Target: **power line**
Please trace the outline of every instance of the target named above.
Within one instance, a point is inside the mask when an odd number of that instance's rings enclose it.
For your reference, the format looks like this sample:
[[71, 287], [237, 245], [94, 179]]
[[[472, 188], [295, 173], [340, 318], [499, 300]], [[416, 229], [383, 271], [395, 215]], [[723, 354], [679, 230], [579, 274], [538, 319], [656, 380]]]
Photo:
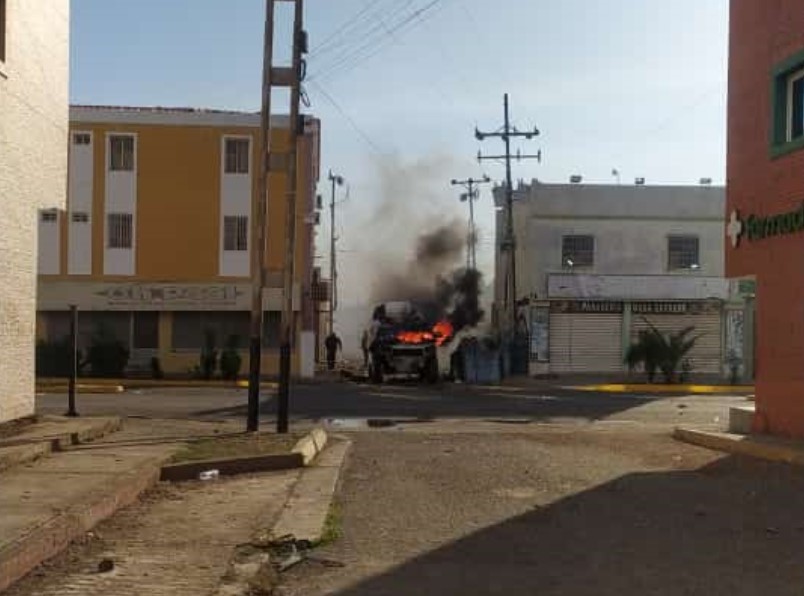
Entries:
[[346, 120], [355, 131], [369, 146], [377, 155], [381, 155], [383, 152], [380, 148], [357, 124], [354, 120], [341, 106], [334, 97], [323, 88], [321, 84], [315, 81], [310, 81], [310, 84], [315, 87], [318, 91]]
[[321, 52], [326, 50], [327, 46], [334, 43], [339, 34], [343, 33], [359, 24], [364, 14], [384, 0], [370, 0], [355, 14], [342, 23], [342, 25], [335, 30], [311, 50], [310, 55], [312, 57], [317, 55]]
[[[388, 41], [378, 44], [376, 35], [372, 38], [367, 40], [354, 50], [344, 55], [326, 68], [321, 72], [310, 77], [319, 80], [326, 78], [331, 80], [335, 73], [342, 75], [352, 71], [357, 66], [381, 52], [389, 45]], [[379, 25], [380, 29], [385, 28], [384, 35], [393, 42], [399, 40], [393, 34], [412, 28], [426, 21], [420, 17], [429, 12], [431, 16], [436, 13], [432, 10], [444, 0], [432, 0], [425, 5], [413, 11], [405, 17], [391, 26]]]

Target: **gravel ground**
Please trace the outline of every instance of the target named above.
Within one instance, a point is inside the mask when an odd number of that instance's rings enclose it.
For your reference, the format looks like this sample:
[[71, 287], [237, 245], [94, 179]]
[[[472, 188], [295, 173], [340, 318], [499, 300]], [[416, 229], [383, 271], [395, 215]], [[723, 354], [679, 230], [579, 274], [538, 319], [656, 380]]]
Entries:
[[[249, 541], [255, 531], [271, 527], [298, 476], [297, 470], [228, 478], [212, 482], [192, 482], [175, 485], [161, 484], [138, 503], [120, 512], [88, 533], [84, 541], [72, 545], [65, 551], [4, 592], [4, 596], [193, 596], [211, 593], [218, 584], [236, 545]], [[99, 565], [105, 558], [113, 563], [113, 569], [99, 574]]]
[[603, 423], [565, 425], [489, 425], [484, 432], [458, 432], [454, 425], [419, 425], [414, 429], [354, 433], [354, 446], [338, 499], [344, 536], [316, 553], [318, 560], [301, 564], [284, 575], [283, 595], [337, 594], [342, 596], [432, 594], [647, 595], [800, 595], [804, 579], [799, 553], [804, 549], [804, 519], [799, 504], [804, 485], [803, 469], [729, 457], [673, 441], [664, 430], [647, 430], [640, 425]]

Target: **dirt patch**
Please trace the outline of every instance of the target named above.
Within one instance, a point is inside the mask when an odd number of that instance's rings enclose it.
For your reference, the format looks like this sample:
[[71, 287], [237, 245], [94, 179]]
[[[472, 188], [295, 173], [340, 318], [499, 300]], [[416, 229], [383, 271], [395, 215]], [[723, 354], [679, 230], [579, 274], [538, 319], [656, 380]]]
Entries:
[[172, 457], [171, 463], [176, 463], [215, 459], [231, 458], [289, 453], [298, 440], [305, 436], [300, 433], [281, 435], [267, 433], [261, 434], [244, 433], [242, 434], [205, 438], [193, 441]]

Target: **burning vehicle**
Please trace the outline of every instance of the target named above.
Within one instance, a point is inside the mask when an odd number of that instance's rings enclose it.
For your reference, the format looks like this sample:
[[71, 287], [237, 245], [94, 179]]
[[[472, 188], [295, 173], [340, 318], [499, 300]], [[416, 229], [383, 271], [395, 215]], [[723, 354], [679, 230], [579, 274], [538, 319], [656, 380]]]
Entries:
[[433, 383], [438, 381], [444, 373], [448, 372], [449, 357], [447, 353], [447, 346], [455, 337], [454, 325], [446, 318], [433, 320], [432, 316], [427, 315], [427, 309], [408, 301], [385, 302], [375, 308], [368, 333], [369, 343], [368, 376], [372, 382], [380, 383], [389, 377], [417, 378], [423, 381]]

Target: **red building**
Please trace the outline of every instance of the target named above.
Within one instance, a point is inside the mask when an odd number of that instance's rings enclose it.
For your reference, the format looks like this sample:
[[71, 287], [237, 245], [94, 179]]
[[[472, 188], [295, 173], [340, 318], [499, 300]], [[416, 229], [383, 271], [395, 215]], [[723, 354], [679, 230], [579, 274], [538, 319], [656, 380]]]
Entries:
[[728, 131], [726, 273], [731, 277], [753, 277], [756, 281], [756, 411], [754, 431], [804, 437], [804, 0], [731, 0]]

